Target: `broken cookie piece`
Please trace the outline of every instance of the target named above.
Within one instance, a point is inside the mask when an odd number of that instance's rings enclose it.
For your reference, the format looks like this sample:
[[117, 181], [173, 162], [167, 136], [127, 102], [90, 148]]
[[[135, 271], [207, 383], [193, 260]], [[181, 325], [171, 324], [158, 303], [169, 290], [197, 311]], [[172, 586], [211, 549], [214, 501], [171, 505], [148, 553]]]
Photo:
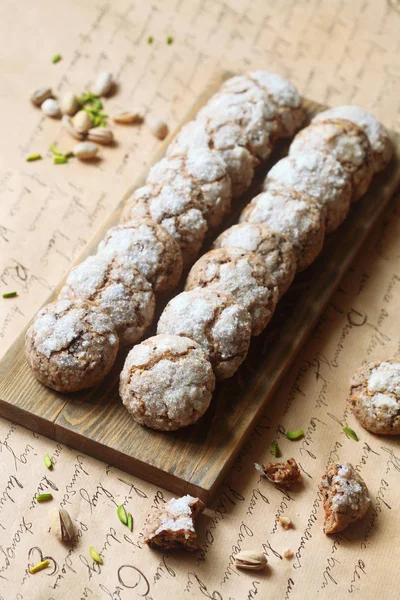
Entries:
[[365, 515], [369, 508], [370, 504], [370, 500], [367, 487], [365, 483], [358, 473], [350, 463], [343, 463], [330, 465], [323, 477], [319, 488], [323, 497], [323, 505], [325, 513], [324, 529], [324, 533], [330, 534], [342, 531], [350, 524], [359, 520]]
[[285, 487], [289, 487], [294, 484], [301, 482], [302, 478], [300, 470], [294, 458], [290, 458], [285, 462], [269, 462], [263, 465], [255, 464], [256, 469], [271, 482]]
[[165, 550], [178, 549], [183, 549], [189, 551], [194, 551], [198, 548], [197, 541], [197, 537], [194, 525], [194, 520], [197, 515], [203, 512], [205, 506], [202, 501], [189, 495], [186, 495], [177, 499], [173, 498], [168, 502], [161, 506], [148, 518], [145, 528], [145, 543], [152, 548], [157, 548]]

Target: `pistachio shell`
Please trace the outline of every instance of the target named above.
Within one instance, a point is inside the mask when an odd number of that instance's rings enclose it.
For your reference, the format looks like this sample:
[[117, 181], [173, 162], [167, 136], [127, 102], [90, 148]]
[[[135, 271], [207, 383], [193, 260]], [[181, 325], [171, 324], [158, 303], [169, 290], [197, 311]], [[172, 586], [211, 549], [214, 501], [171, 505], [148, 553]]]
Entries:
[[75, 130], [79, 133], [87, 133], [91, 129], [93, 124], [91, 118], [85, 110], [81, 110], [75, 114], [75, 115], [72, 119], [72, 124]]
[[76, 145], [73, 151], [74, 155], [79, 159], [84, 160], [88, 160], [93, 158], [97, 155], [98, 151], [98, 146], [90, 141], [85, 141]]
[[97, 127], [89, 129], [88, 134], [88, 140], [102, 144], [109, 144], [113, 142], [114, 138], [112, 131], [110, 129], [103, 127]]
[[123, 124], [141, 123], [144, 119], [143, 114], [138, 111], [123, 111], [113, 115], [112, 118], [116, 123]]
[[235, 567], [252, 570], [261, 570], [266, 566], [267, 562], [265, 555], [256, 551], [242, 551], [235, 555]]
[[79, 107], [78, 101], [76, 95], [71, 92], [65, 92], [60, 98], [60, 103], [61, 113], [72, 116], [78, 111]]
[[161, 140], [165, 139], [168, 134], [169, 130], [167, 124], [156, 117], [155, 117], [150, 114], [146, 118], [146, 123], [149, 129], [154, 136]]
[[64, 115], [62, 118], [62, 123], [64, 127], [73, 138], [80, 140], [84, 140], [85, 138], [85, 134], [78, 132], [74, 127], [71, 119], [68, 115]]
[[46, 88], [41, 88], [33, 92], [31, 96], [31, 102], [36, 106], [40, 107], [43, 103], [47, 99], [52, 97], [52, 92], [51, 88], [44, 87]]
[[41, 105], [41, 109], [45, 115], [53, 118], [57, 118], [60, 117], [61, 113], [60, 108], [56, 100], [52, 98], [47, 98]]
[[97, 95], [103, 96], [107, 95], [110, 91], [113, 84], [113, 80], [111, 72], [104, 72], [100, 73], [96, 80], [95, 87], [95, 91]]

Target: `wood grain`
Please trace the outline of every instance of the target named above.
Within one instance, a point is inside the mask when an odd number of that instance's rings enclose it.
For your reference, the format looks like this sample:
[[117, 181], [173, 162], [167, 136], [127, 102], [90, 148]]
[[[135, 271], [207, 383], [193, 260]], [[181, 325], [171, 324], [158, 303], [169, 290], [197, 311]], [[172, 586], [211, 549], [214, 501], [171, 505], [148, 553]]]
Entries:
[[[118, 395], [118, 378], [125, 356], [121, 353], [111, 373], [98, 388], [72, 395], [62, 395], [46, 388], [35, 380], [25, 360], [23, 350], [24, 332], [0, 362], [0, 414], [23, 425], [172, 491], [177, 494], [192, 493], [208, 501], [221, 481], [266, 407], [283, 376], [312, 330], [332, 294], [392, 196], [400, 180], [400, 136], [393, 134], [397, 155], [385, 172], [374, 179], [366, 196], [353, 208], [344, 224], [326, 240], [323, 252], [311, 267], [296, 277], [291, 289], [282, 299], [272, 320], [264, 334], [254, 339], [247, 359], [235, 376], [217, 387], [210, 409], [197, 424], [179, 432], [156, 432], [140, 426], [132, 420], [122, 405]], [[145, 172], [124, 197], [118, 208], [94, 237], [77, 262], [94, 253], [106, 230], [118, 222], [124, 201], [146, 178]], [[180, 126], [191, 119], [229, 73], [216, 78], [186, 116]], [[246, 195], [237, 205], [229, 220], [234, 221], [242, 207], [258, 190], [269, 164], [264, 166]], [[326, 107], [306, 100], [308, 118]], [[151, 163], [157, 162], [164, 154], [171, 137], [163, 145]], [[274, 162], [286, 150], [284, 143], [275, 151], [270, 163]], [[56, 296], [62, 281], [50, 299]]]

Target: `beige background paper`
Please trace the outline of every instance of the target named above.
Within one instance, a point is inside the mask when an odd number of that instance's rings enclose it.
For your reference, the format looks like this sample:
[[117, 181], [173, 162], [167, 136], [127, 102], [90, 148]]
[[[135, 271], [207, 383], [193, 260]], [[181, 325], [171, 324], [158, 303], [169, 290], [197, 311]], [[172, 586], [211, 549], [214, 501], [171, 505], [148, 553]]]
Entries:
[[[198, 519], [200, 550], [192, 555], [153, 552], [143, 545], [143, 523], [148, 512], [171, 494], [4, 420], [0, 420], [0, 599], [8, 600], [209, 598], [218, 600], [333, 598], [400, 599], [396, 575], [400, 552], [397, 540], [400, 529], [400, 449], [398, 439], [377, 438], [360, 429], [345, 407], [349, 376], [362, 362], [400, 354], [399, 316], [400, 306], [400, 199], [393, 203], [341, 285], [314, 332], [208, 510]], [[158, 144], [144, 128], [118, 127], [116, 147], [102, 150], [102, 159], [94, 165], [52, 165], [47, 147], [54, 142], [67, 152], [72, 145], [57, 121], [46, 119], [28, 101], [34, 88], [50, 84], [55, 91], [89, 89], [98, 71], [110, 69], [119, 81], [118, 93], [106, 103], [109, 110], [131, 106], [153, 111], [174, 127], [218, 67], [239, 70], [263, 67], [289, 77], [307, 97], [330, 104], [354, 102], [372, 110], [386, 125], [400, 131], [400, 3], [396, 0], [232, 0], [96, 1], [3, 0], [0, 7], [2, 134], [0, 138], [0, 289], [18, 291], [18, 298], [0, 301], [0, 354], [4, 353], [142, 168]], [[317, 484], [328, 461], [351, 460], [369, 486], [373, 505], [365, 519], [342, 534], [328, 538], [322, 534], [322, 514]], [[271, 439], [277, 439], [284, 457], [294, 456], [302, 467], [304, 484], [288, 494], [260, 479], [252, 464], [269, 460]], [[54, 504], [66, 508], [75, 520], [78, 536], [75, 545], [65, 548], [49, 532], [48, 505], [38, 505], [32, 500], [39, 491], [51, 491]], [[233, 567], [234, 555], [242, 549], [256, 549], [268, 555], [268, 568], [263, 573], [238, 571]], [[134, 517], [133, 534], [117, 520], [116, 508], [122, 501]], [[50, 557], [51, 568], [31, 576], [27, 569], [43, 557]], [[303, 440], [291, 443], [279, 432], [302, 427], [306, 432]], [[345, 422], [358, 431], [360, 442], [347, 439], [341, 430]], [[104, 566], [95, 565], [87, 551], [92, 544], [102, 554]], [[291, 531], [281, 530], [278, 516], [287, 514], [295, 525]], [[46, 156], [42, 162], [26, 163], [25, 156], [36, 151]], [[55, 467], [49, 472], [42, 463], [45, 452], [51, 455]], [[293, 561], [281, 557], [287, 547], [295, 553]], [[51, 57], [58, 52], [64, 56], [60, 63], [51, 65]], [[165, 44], [167, 34], [175, 38], [171, 46]], [[150, 34], [155, 44], [145, 43]]]

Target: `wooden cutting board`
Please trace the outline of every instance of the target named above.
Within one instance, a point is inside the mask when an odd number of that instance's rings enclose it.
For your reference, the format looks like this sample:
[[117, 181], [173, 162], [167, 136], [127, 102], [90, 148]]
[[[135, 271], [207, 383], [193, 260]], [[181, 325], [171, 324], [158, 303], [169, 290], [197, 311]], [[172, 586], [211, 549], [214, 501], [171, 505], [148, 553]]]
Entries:
[[[272, 320], [263, 334], [253, 340], [247, 359], [234, 377], [218, 385], [209, 410], [197, 424], [181, 431], [164, 433], [142, 427], [133, 421], [121, 403], [118, 393], [118, 378], [127, 352], [121, 353], [111, 373], [97, 388], [73, 394], [60, 394], [43, 386], [32, 375], [24, 356], [24, 331], [9, 350], [0, 363], [0, 415], [47, 436], [178, 494], [191, 493], [207, 502], [221, 482], [267, 405], [282, 378], [315, 325], [324, 308], [374, 225], [386, 207], [400, 182], [400, 135], [391, 133], [397, 154], [383, 174], [375, 177], [367, 194], [352, 209], [347, 219], [337, 231], [326, 239], [323, 252], [311, 267], [297, 276], [290, 290], [282, 299]], [[267, 171], [287, 150], [287, 144], [282, 143], [275, 151], [270, 161], [260, 169], [251, 188], [237, 204], [224, 228], [235, 221], [242, 208], [258, 191]], [[124, 197], [118, 207], [91, 241], [76, 263], [93, 254], [107, 229], [118, 223], [124, 202], [146, 180], [147, 170]], [[160, 160], [172, 138], [187, 121], [191, 119], [231, 73], [224, 73], [215, 77], [171, 137], [167, 139], [149, 166]], [[309, 100], [305, 100], [308, 118], [326, 108]], [[62, 281], [47, 301], [55, 300]], [[158, 305], [158, 315], [166, 302], [165, 297]]]

